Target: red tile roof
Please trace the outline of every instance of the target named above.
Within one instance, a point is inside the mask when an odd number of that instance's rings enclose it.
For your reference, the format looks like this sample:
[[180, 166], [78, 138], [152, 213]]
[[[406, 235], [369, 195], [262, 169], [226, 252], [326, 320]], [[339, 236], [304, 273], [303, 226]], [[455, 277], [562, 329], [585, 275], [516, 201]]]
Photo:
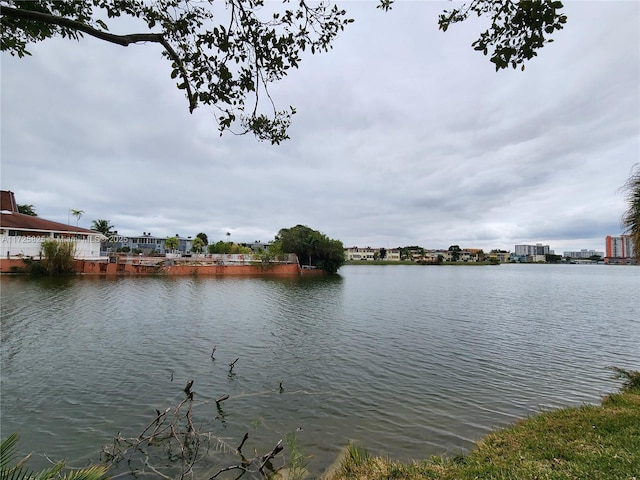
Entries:
[[17, 213], [6, 213], [3, 211], [0, 215], [0, 227], [4, 228], [27, 229], [32, 230], [55, 231], [86, 233], [96, 234], [97, 232], [82, 228], [61, 223], [47, 220], [38, 217]]
[[0, 227], [4, 228], [27, 229], [31, 230], [71, 232], [96, 234], [96, 232], [86, 229], [48, 220], [41, 218], [19, 213], [13, 192], [9, 191], [0, 191]]

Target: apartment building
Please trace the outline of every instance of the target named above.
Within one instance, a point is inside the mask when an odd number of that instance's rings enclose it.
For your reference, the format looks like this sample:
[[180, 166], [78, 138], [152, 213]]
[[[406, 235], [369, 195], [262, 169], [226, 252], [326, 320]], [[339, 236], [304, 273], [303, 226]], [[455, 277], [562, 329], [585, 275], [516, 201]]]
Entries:
[[604, 252], [584, 249], [583, 249], [579, 251], [567, 251], [563, 252], [563, 256], [574, 259], [590, 259], [598, 255], [602, 260], [605, 256]]
[[376, 248], [368, 247], [350, 247], [344, 249], [345, 260], [350, 261], [372, 261], [376, 260], [393, 261], [400, 261], [400, 249], [394, 249]]
[[549, 245], [543, 245], [539, 243], [535, 245], [515, 245], [515, 249], [514, 254], [519, 257], [536, 256], [543, 256], [549, 254], [554, 254], [554, 251], [550, 249]]
[[[148, 232], [143, 232], [142, 236], [133, 236], [129, 237], [120, 235], [116, 232], [111, 239], [102, 243], [103, 252], [107, 253], [119, 251], [124, 248], [131, 252], [136, 251], [143, 253], [145, 255], [165, 255], [168, 251], [165, 246], [166, 237], [157, 237]], [[192, 243], [192, 237], [182, 237], [176, 234], [175, 238], [178, 240], [178, 246], [174, 251], [183, 254], [187, 254], [191, 251]]]
[[606, 247], [605, 263], [616, 264], [633, 264], [637, 263], [636, 255], [634, 249], [633, 243], [630, 235], [621, 235], [617, 236], [607, 236], [605, 241]]

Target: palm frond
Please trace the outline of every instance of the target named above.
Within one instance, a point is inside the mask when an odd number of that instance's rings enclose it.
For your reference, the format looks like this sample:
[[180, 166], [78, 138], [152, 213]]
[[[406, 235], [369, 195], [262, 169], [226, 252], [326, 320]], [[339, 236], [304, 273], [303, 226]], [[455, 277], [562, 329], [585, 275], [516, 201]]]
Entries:
[[64, 480], [103, 480], [108, 478], [107, 473], [108, 467], [104, 465], [96, 465], [78, 470], [72, 471], [62, 478]]
[[625, 197], [627, 205], [627, 209], [623, 215], [622, 220], [622, 225], [626, 233], [630, 235], [634, 246], [635, 255], [640, 258], [640, 164], [636, 164], [632, 172], [630, 177], [625, 184], [623, 188], [625, 192]]
[[65, 462], [61, 461], [48, 468], [42, 470], [36, 473], [32, 473], [24, 467], [30, 456], [29, 455], [15, 463], [17, 454], [16, 450], [19, 437], [17, 433], [13, 433], [0, 443], [0, 480], [49, 480], [55, 478], [59, 478], [63, 480], [106, 480], [108, 467], [104, 465], [97, 465], [71, 471], [62, 477], [61, 473], [65, 466]]

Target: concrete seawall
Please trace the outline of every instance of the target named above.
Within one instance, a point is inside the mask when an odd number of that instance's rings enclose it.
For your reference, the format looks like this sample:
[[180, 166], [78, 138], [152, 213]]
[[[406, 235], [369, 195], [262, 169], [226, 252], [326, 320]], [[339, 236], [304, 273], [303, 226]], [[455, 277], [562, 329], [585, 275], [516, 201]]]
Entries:
[[[119, 261], [111, 264], [106, 260], [74, 260], [74, 269], [76, 273], [95, 275], [121, 275], [125, 276], [134, 275], [167, 275], [190, 276], [194, 275], [213, 276], [217, 275], [252, 276], [279, 275], [300, 275], [302, 271], [297, 264], [291, 263], [255, 264], [215, 264], [199, 262], [165, 262], [161, 260], [154, 264], [130, 261]], [[0, 259], [0, 273], [11, 273], [23, 271], [27, 267], [21, 259]]]

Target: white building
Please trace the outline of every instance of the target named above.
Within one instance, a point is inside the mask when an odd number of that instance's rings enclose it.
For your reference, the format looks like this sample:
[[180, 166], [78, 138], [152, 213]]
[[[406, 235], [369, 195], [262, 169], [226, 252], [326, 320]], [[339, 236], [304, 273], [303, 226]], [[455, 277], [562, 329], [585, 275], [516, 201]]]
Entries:
[[577, 259], [589, 259], [592, 257], [598, 256], [604, 259], [604, 252], [600, 252], [592, 250], [583, 249], [580, 251], [574, 251], [564, 252], [562, 256]]
[[[375, 260], [394, 261], [400, 261], [400, 250], [398, 249], [370, 248], [372, 247], [350, 247], [344, 249], [345, 260], [350, 261], [371, 261]], [[384, 254], [384, 258], [381, 258], [381, 250]]]
[[550, 250], [549, 245], [543, 245], [539, 243], [535, 245], [515, 245], [515, 252], [514, 252], [516, 256], [537, 256], [550, 254], [554, 254], [554, 250]]
[[41, 246], [44, 241], [49, 240], [72, 241], [75, 245], [75, 252], [74, 257], [80, 259], [100, 259], [100, 242], [107, 238], [98, 232], [47, 220], [37, 217], [19, 213], [13, 191], [0, 191], [0, 254], [4, 258], [21, 258], [26, 257], [39, 258], [41, 254]]

